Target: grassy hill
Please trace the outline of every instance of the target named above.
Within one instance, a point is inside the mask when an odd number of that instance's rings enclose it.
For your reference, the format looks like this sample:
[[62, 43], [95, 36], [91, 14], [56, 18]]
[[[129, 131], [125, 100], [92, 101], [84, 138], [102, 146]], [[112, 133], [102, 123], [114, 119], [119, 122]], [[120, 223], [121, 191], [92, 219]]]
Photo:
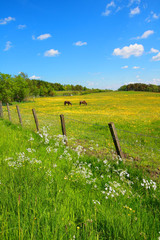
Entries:
[[0, 120], [0, 159], [1, 167], [0, 172], [1, 200], [1, 239], [55, 239], [53, 240], [65, 239], [69, 240], [74, 239], [88, 240], [93, 239], [119, 239], [123, 240], [140, 239], [148, 239], [157, 240], [160, 236], [159, 232], [160, 220], [159, 216], [160, 212], [160, 189], [157, 183], [153, 181], [140, 170], [123, 163], [123, 161], [115, 156], [104, 159], [89, 156], [85, 154], [84, 148], [80, 145], [76, 145], [75, 151], [64, 145], [62, 136], [58, 135], [51, 135], [50, 129], [43, 128], [39, 134], [12, 124], [4, 120]]

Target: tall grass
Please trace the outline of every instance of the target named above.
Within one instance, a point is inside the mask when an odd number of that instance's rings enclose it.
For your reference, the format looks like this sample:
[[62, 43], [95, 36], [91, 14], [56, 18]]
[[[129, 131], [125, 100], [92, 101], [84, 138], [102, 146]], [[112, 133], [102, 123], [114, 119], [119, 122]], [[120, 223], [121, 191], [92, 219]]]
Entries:
[[0, 178], [1, 194], [1, 239], [68, 239], [66, 240], [77, 239], [87, 240], [94, 239], [120, 239], [124, 240], [137, 239], [150, 239], [157, 240], [160, 236], [160, 220], [159, 216], [160, 212], [160, 189], [157, 183], [153, 181], [140, 170], [124, 164], [122, 160], [113, 155], [112, 158], [102, 159], [86, 155], [84, 147], [79, 145], [73, 150], [64, 145], [62, 136], [49, 136], [49, 129], [44, 128], [40, 135], [30, 131], [1, 120], [0, 125], [1, 130], [0, 137], [0, 150], [1, 174]]

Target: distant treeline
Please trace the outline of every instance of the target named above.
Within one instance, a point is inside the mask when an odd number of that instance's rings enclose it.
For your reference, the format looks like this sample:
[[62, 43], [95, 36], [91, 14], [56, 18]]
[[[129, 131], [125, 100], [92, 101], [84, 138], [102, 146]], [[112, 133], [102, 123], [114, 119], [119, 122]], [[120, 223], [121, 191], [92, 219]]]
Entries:
[[63, 85], [59, 83], [51, 83], [40, 80], [29, 79], [27, 75], [22, 72], [18, 75], [15, 75], [14, 77], [8, 74], [6, 74], [0, 73], [0, 100], [4, 102], [2, 103], [6, 103], [15, 102], [13, 101], [19, 102], [24, 101], [27, 97], [34, 96], [55, 96], [57, 95], [57, 91], [63, 91], [65, 92], [61, 95], [65, 95], [84, 94], [95, 92], [107, 91], [108, 90], [90, 89], [89, 89], [80, 85], [75, 85], [66, 84], [68, 85]]
[[150, 84], [138, 83], [134, 83], [132, 84], [124, 85], [119, 88], [118, 91], [139, 91], [154, 92], [160, 92], [160, 84], [159, 86], [157, 85]]

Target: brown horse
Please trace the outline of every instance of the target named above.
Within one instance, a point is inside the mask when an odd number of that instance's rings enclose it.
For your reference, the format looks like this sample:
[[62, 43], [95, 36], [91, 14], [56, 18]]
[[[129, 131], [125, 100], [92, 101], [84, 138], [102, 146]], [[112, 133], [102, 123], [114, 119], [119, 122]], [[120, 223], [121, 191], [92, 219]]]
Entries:
[[66, 104], [71, 105], [73, 104], [69, 101], [64, 101], [64, 105], [68, 105]]
[[80, 101], [79, 105], [80, 104], [81, 105], [82, 104], [87, 105], [87, 102], [85, 101]]

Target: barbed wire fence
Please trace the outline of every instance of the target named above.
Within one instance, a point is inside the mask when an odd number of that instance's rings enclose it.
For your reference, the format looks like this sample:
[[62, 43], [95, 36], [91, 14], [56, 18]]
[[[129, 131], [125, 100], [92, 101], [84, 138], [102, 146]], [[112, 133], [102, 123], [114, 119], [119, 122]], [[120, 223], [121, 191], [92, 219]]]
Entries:
[[[160, 137], [147, 134], [139, 133], [115, 127], [117, 137], [111, 135], [110, 128], [107, 123], [103, 125], [96, 123], [87, 122], [65, 115], [64, 117], [65, 121], [66, 135], [67, 135], [68, 143], [70, 147], [75, 148], [79, 145], [85, 149], [87, 153], [95, 154], [97, 156], [102, 156], [106, 157], [107, 153], [108, 154], [116, 155], [117, 149], [115, 151], [115, 140], [119, 142], [119, 146], [124, 156], [122, 157], [145, 163], [145, 160], [147, 165], [149, 161], [151, 166], [154, 166], [160, 159]], [[21, 117], [22, 124], [21, 125], [30, 130], [35, 131], [35, 127], [36, 125], [37, 131], [41, 131], [44, 126], [49, 127], [49, 134], [54, 135], [58, 135], [62, 133], [62, 128], [60, 119], [60, 115], [56, 114], [52, 114], [52, 112], [44, 113], [44, 111], [40, 109], [37, 110], [21, 108], [23, 109], [19, 109]], [[8, 120], [17, 125], [20, 121], [19, 115], [17, 113], [17, 106], [15, 105], [10, 106], [8, 105], [2, 109], [2, 103], [0, 103], [0, 117]], [[33, 113], [34, 111], [37, 119], [38, 125], [38, 129], [35, 117]]]

